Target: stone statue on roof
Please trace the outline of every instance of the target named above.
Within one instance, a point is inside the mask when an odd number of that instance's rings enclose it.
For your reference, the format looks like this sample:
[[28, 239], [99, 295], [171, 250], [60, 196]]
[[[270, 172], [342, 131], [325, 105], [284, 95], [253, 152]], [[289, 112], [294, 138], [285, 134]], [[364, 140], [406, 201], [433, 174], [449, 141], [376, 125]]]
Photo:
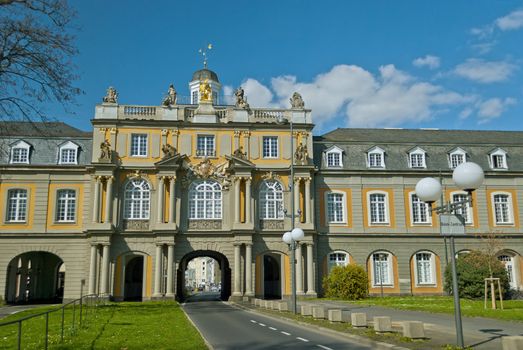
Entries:
[[247, 159], [247, 155], [246, 152], [243, 152], [243, 148], [242, 146], [238, 146], [240, 147], [238, 148], [233, 152], [233, 156], [237, 158], [243, 159]]
[[236, 99], [236, 103], [235, 105], [236, 107], [245, 108], [249, 108], [249, 104], [246, 101], [244, 97], [244, 91], [242, 87], [240, 86], [235, 92]]
[[162, 105], [168, 107], [168, 106], [172, 106], [176, 104], [177, 94], [173, 84], [170, 84], [168, 90], [167, 94], [163, 100], [162, 103]]
[[211, 102], [212, 100], [212, 90], [210, 84], [208, 83], [208, 79], [204, 79], [206, 80], [201, 84], [199, 88], [200, 94], [200, 101], [205, 102]]
[[117, 103], [118, 94], [115, 88], [111, 86], [107, 89], [106, 95], [103, 99], [103, 102], [106, 103]]
[[290, 99], [291, 107], [294, 108], [299, 109], [303, 109], [304, 107], [304, 102], [301, 95], [297, 92], [294, 92], [291, 98]]
[[169, 158], [175, 156], [177, 152], [175, 147], [169, 144], [164, 144], [162, 147], [162, 151], [164, 154], [163, 158]]

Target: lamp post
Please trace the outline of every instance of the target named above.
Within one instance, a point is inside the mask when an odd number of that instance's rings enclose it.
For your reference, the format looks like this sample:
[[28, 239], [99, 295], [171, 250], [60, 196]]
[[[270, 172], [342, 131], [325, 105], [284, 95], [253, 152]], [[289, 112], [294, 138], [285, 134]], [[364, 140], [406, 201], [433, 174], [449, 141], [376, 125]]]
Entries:
[[[452, 214], [458, 209], [464, 209], [468, 205], [472, 206], [472, 192], [476, 189], [481, 186], [484, 180], [484, 174], [482, 168], [478, 165], [472, 162], [466, 162], [461, 164], [454, 169], [452, 178], [457, 187], [467, 192], [467, 199], [457, 202], [442, 202], [441, 206], [432, 208], [432, 204], [442, 196], [442, 185], [440, 181], [434, 178], [427, 177], [420, 180], [417, 184], [415, 190], [417, 196], [423, 201], [429, 204], [430, 210], [437, 213], [438, 215], [445, 214]], [[457, 345], [463, 349], [464, 343], [462, 326], [459, 294], [458, 287], [458, 279], [456, 269], [454, 235], [450, 233], [451, 266], [452, 268], [452, 290], [454, 299], [455, 319], [455, 323], [457, 339]], [[443, 221], [440, 220], [440, 226]]]

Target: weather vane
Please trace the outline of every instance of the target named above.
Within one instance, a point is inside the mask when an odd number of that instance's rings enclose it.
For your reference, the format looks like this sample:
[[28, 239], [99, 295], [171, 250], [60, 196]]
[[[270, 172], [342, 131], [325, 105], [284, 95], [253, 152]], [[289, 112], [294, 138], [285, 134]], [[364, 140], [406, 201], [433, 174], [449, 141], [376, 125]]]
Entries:
[[207, 68], [207, 51], [212, 49], [212, 44], [208, 44], [206, 48], [202, 49], [199, 49], [199, 53], [201, 54], [203, 58], [204, 68]]

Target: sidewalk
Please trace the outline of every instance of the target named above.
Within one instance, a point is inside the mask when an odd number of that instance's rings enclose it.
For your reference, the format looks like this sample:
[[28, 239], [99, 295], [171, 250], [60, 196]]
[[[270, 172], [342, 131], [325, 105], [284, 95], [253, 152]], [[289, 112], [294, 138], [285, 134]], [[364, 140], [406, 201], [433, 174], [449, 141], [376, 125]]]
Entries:
[[15, 314], [22, 311], [34, 308], [44, 306], [40, 304], [36, 304], [34, 305], [5, 305], [0, 307], [0, 320], [10, 315]]

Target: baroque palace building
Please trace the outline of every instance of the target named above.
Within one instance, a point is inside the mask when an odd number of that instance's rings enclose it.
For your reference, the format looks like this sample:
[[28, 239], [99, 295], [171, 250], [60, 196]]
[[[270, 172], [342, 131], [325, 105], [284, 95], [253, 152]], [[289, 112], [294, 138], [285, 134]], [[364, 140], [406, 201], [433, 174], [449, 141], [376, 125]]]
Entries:
[[[241, 88], [236, 91], [236, 103], [228, 106], [219, 100], [221, 86], [217, 74], [206, 68], [195, 72], [189, 85], [191, 101], [181, 104], [172, 85], [160, 106], [119, 105], [116, 90], [110, 87], [102, 103], [95, 108], [92, 133], [83, 132], [60, 122], [49, 125], [3, 122], [0, 131], [0, 287], [7, 302], [71, 299], [95, 293], [118, 300], [141, 300], [182, 297], [188, 263], [199, 256], [216, 259], [223, 299], [249, 297], [284, 298], [290, 295], [290, 255], [281, 235], [292, 228], [290, 207], [295, 203], [295, 225], [306, 232], [296, 249], [297, 295], [314, 297], [322, 293], [321, 281], [333, 266], [354, 263], [367, 267], [371, 294], [443, 294], [443, 272], [449, 257], [436, 215], [414, 195], [414, 186], [425, 176], [442, 177], [445, 201], [461, 201], [466, 194], [452, 185], [452, 169], [466, 160], [478, 163], [485, 172], [485, 182], [474, 194], [474, 205], [458, 212], [465, 218], [467, 236], [455, 239], [459, 251], [485, 248], [485, 242], [479, 236], [494, 233], [501, 239], [497, 257], [505, 263], [513, 289], [523, 289], [523, 233], [521, 226], [523, 195], [523, 132], [378, 129], [338, 129], [314, 138], [312, 115], [299, 94], [294, 93], [288, 109], [250, 108]], [[289, 189], [291, 168], [294, 173], [294, 197]]]

